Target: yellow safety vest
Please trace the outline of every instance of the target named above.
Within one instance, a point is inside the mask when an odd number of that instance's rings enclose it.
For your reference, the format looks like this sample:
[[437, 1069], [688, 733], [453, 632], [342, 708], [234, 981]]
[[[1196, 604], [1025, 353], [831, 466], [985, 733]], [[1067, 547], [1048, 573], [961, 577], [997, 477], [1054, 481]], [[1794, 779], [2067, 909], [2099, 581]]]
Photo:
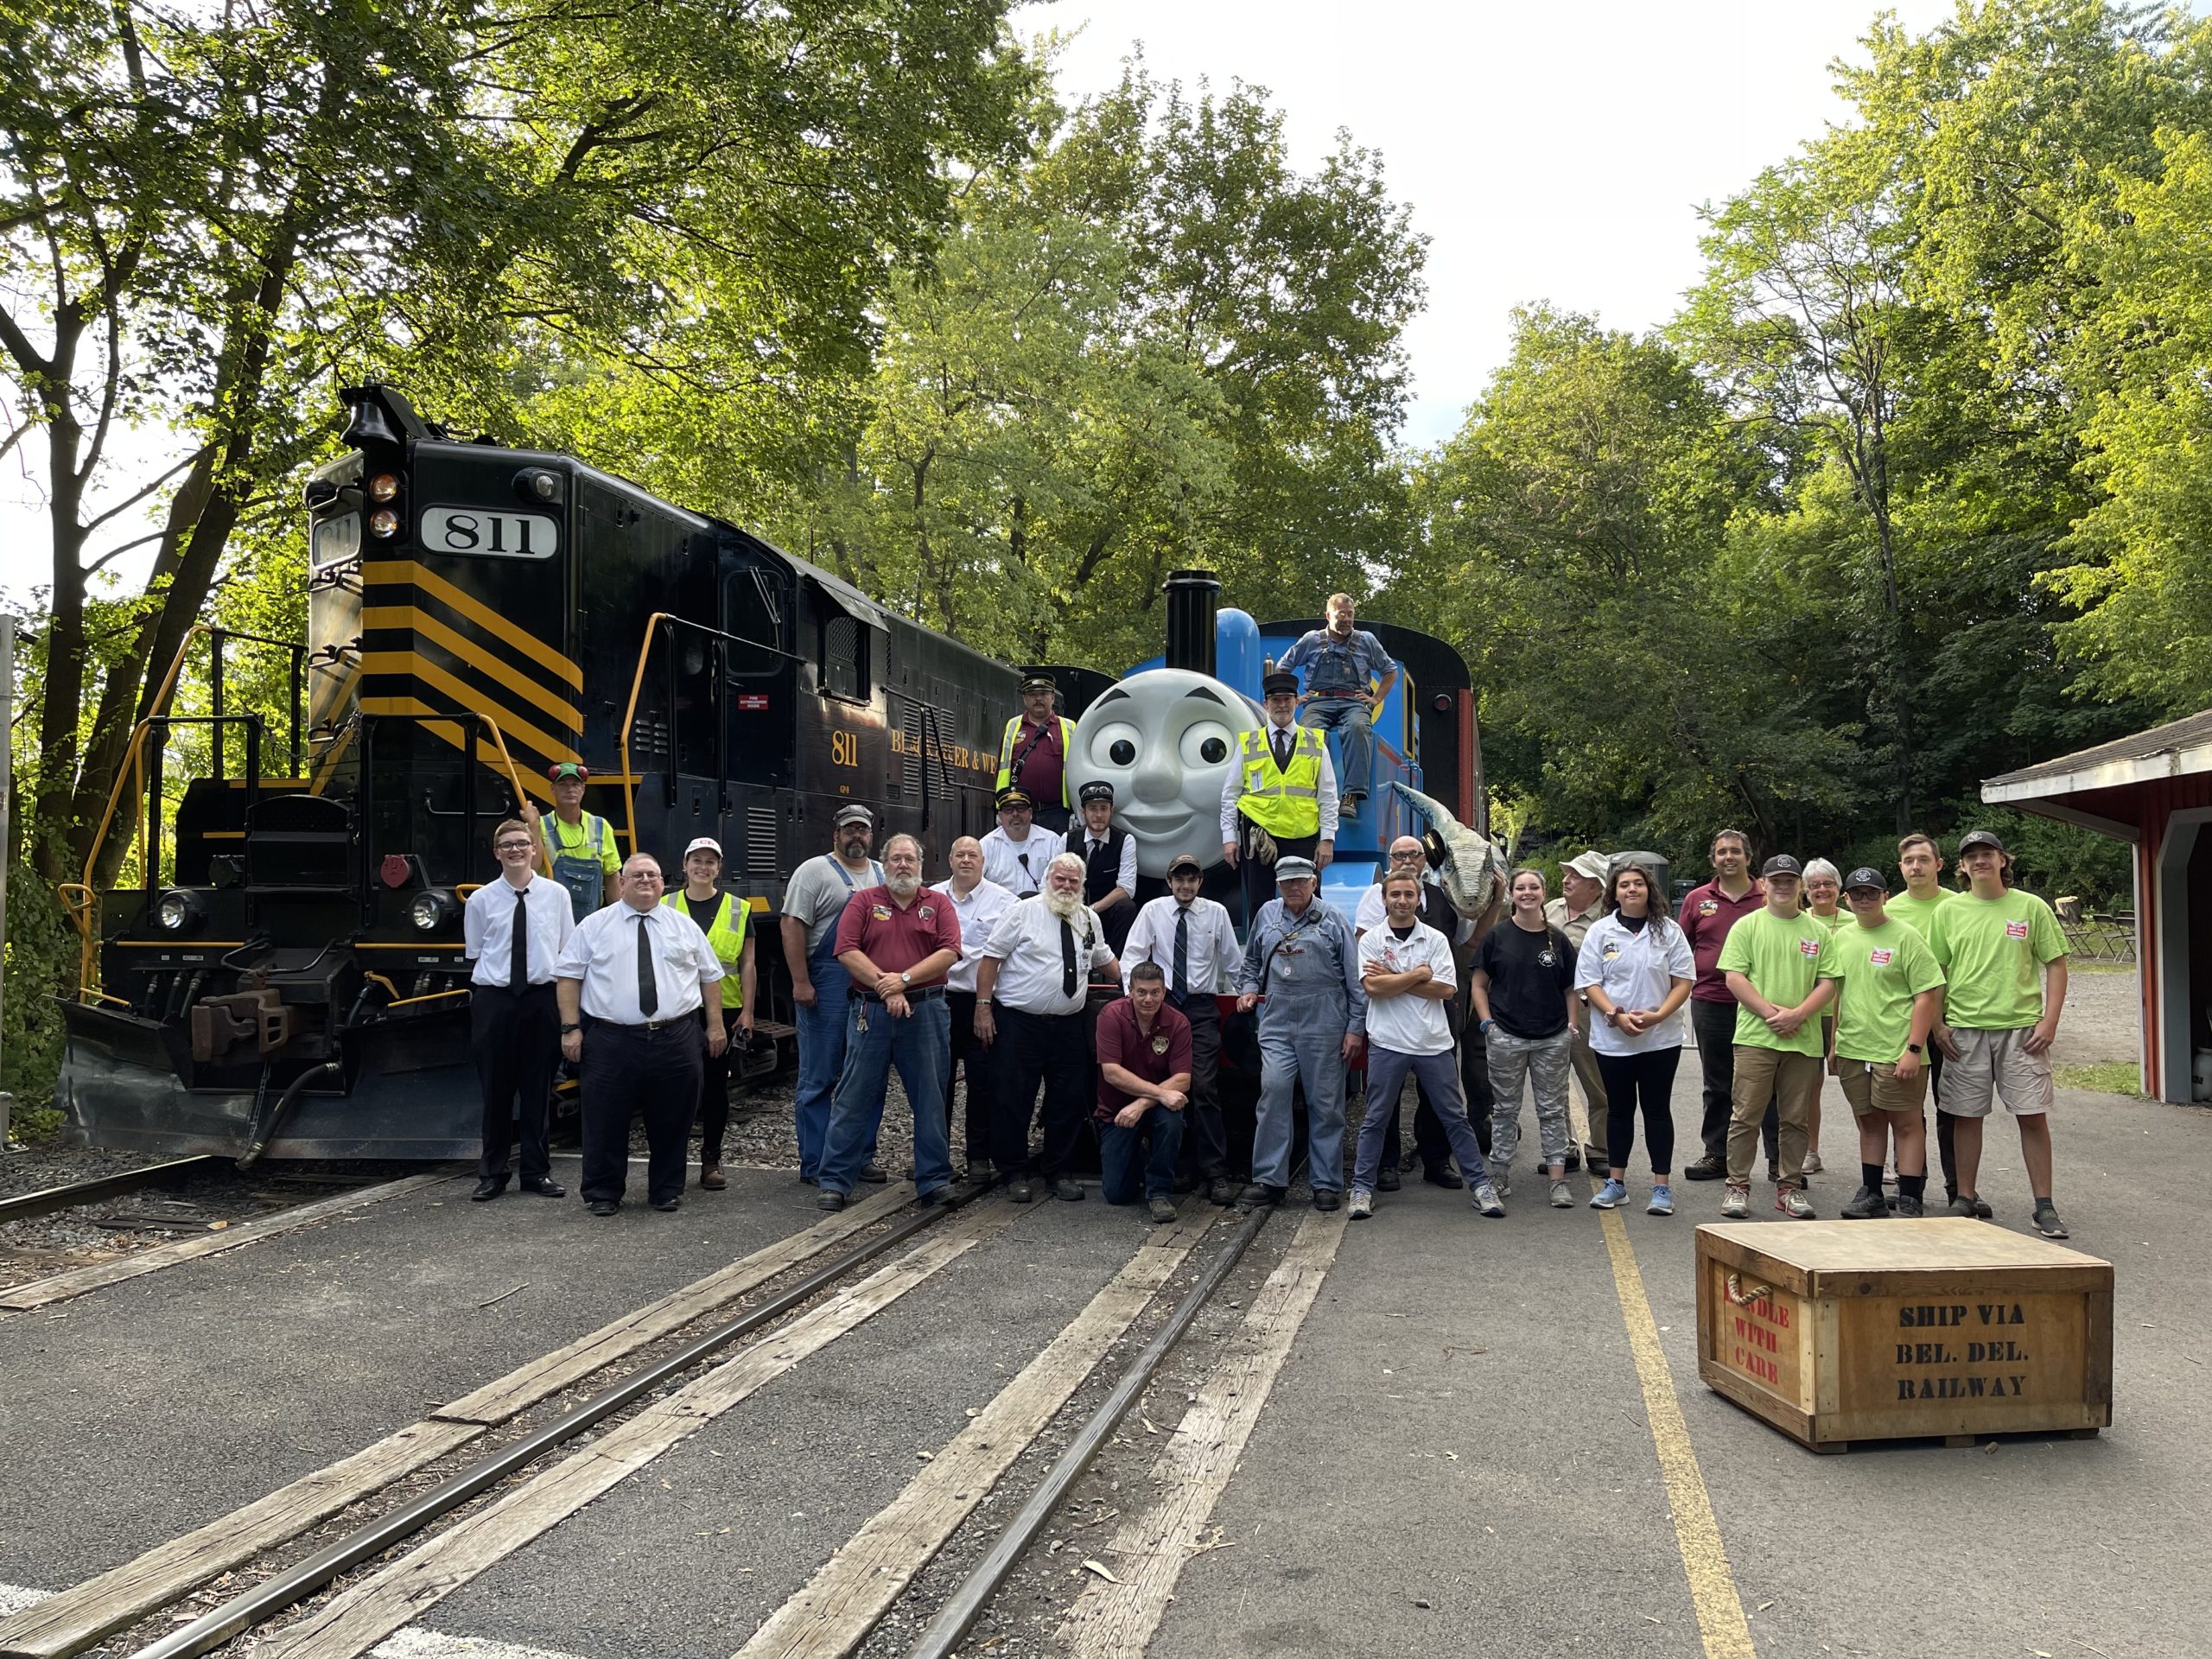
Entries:
[[[1004, 728], [995, 791], [1002, 791], [1013, 784], [1013, 760], [1016, 743], [1024, 723], [1023, 716], [1017, 715], [1007, 721]], [[1057, 805], [1069, 807], [1067, 764], [1073, 758], [1074, 725], [1070, 720], [1061, 716], [1058, 722], [1062, 742], [1063, 766], [1060, 797]]]
[[[721, 904], [706, 933], [709, 944], [725, 970], [721, 982], [722, 1005], [727, 1010], [742, 1007], [742, 988], [740, 969], [751, 912], [746, 901], [729, 893], [721, 894]], [[690, 914], [681, 888], [664, 896], [663, 904]]]
[[1319, 786], [1325, 746], [1320, 733], [1302, 726], [1293, 728], [1296, 734], [1289, 767], [1278, 771], [1266, 729], [1245, 731], [1240, 740], [1242, 779], [1238, 811], [1274, 837], [1293, 838], [1318, 835], [1319, 826]]

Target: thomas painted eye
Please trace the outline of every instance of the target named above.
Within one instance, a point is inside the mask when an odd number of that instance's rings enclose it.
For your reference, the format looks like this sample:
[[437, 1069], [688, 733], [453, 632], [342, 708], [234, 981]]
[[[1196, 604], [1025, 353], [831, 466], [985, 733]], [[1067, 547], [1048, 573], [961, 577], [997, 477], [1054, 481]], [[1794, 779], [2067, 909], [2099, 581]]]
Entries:
[[1141, 734], [1137, 728], [1125, 722], [1114, 722], [1103, 727], [1090, 739], [1090, 750], [1094, 764], [1126, 769], [1135, 763]]
[[1230, 752], [1230, 735], [1225, 726], [1208, 721], [1197, 722], [1185, 730], [1181, 739], [1181, 750], [1185, 766], [1194, 768], [1217, 766], [1226, 760]]

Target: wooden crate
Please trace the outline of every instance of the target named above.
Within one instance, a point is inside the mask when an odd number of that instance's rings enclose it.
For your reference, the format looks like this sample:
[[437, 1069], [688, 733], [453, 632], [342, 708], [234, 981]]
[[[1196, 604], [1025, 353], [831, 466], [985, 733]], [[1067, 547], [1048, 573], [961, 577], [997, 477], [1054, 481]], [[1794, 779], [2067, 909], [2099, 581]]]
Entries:
[[2111, 1424], [2113, 1267], [2107, 1262], [1977, 1220], [1942, 1219], [1701, 1224], [1696, 1230], [1700, 1376], [1709, 1386], [1817, 1452], [1842, 1452], [1852, 1440], [1942, 1436], [1957, 1442], [1994, 1433], [2066, 1431], [2086, 1437]]

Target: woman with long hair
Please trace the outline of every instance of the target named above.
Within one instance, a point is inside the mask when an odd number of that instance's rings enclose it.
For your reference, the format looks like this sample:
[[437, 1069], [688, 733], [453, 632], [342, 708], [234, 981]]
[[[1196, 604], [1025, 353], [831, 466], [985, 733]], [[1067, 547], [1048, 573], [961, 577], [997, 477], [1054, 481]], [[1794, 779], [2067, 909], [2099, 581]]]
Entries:
[[1475, 956], [1470, 981], [1474, 1010], [1486, 1046], [1495, 1102], [1489, 1160], [1491, 1182], [1502, 1197], [1510, 1194], [1510, 1171], [1518, 1146], [1523, 1077], [1531, 1084], [1539, 1126], [1540, 1150], [1553, 1207], [1570, 1207], [1574, 1201], [1564, 1178], [1566, 1152], [1570, 1141], [1567, 1101], [1579, 1003], [1572, 988], [1576, 957], [1564, 934], [1546, 919], [1547, 883], [1541, 870], [1525, 866], [1512, 870], [1506, 884], [1511, 908], [1506, 922], [1486, 933]]
[[1591, 925], [1580, 952], [1574, 982], [1586, 997], [1593, 1020], [1591, 1041], [1604, 1079], [1608, 1103], [1609, 1178], [1590, 1203], [1598, 1209], [1613, 1209], [1627, 1199], [1626, 1167], [1641, 1108], [1654, 1180], [1646, 1211], [1662, 1216], [1673, 1214], [1670, 1179], [1674, 1147], [1671, 1092], [1684, 1039], [1681, 1013], [1697, 971], [1691, 947], [1681, 928], [1669, 918], [1649, 868], [1633, 860], [1617, 860], [1608, 874], [1605, 915]]

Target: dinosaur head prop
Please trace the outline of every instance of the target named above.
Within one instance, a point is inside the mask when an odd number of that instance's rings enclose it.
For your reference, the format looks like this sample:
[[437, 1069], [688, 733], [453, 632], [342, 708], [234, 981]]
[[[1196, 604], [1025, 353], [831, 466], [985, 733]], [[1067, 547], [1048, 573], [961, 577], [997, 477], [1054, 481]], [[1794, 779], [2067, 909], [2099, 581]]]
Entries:
[[1425, 827], [1421, 837], [1428, 849], [1429, 861], [1455, 911], [1464, 918], [1478, 918], [1488, 912], [1497, 895], [1506, 867], [1502, 850], [1474, 830], [1460, 823], [1447, 808], [1434, 799], [1393, 779], [1389, 786], [1406, 802]]

